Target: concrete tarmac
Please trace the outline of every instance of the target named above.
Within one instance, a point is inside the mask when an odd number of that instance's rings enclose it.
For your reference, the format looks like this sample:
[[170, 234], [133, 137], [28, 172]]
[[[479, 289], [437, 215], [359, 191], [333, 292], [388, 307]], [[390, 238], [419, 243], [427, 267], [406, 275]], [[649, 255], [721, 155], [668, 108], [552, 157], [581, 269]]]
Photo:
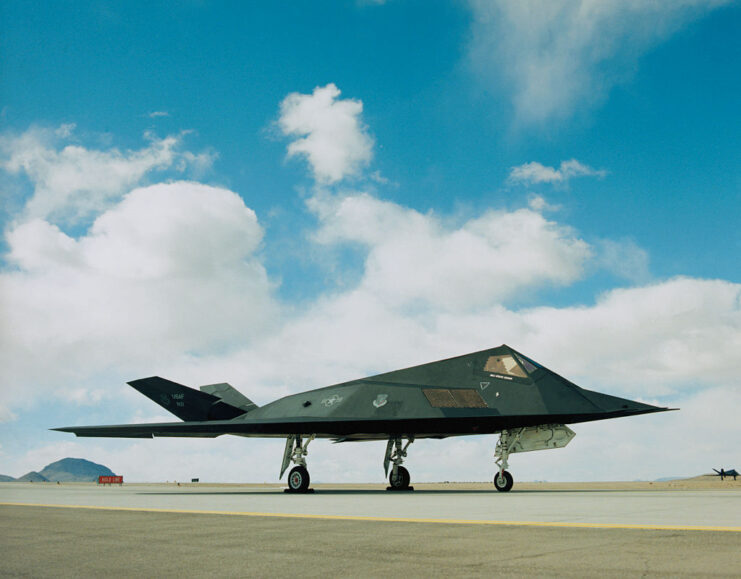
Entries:
[[741, 492], [734, 486], [719, 490], [632, 490], [621, 487], [586, 490], [515, 490], [507, 494], [450, 484], [445, 490], [425, 485], [413, 493], [386, 493], [381, 486], [319, 486], [312, 495], [286, 495], [280, 487], [269, 485], [126, 485], [117, 488], [78, 484], [0, 483], [0, 576], [95, 576], [114, 573], [118, 576], [307, 576], [333, 575], [371, 577], [394, 573], [409, 577], [461, 575], [618, 576], [642, 574], [680, 576], [738, 576], [741, 572]]

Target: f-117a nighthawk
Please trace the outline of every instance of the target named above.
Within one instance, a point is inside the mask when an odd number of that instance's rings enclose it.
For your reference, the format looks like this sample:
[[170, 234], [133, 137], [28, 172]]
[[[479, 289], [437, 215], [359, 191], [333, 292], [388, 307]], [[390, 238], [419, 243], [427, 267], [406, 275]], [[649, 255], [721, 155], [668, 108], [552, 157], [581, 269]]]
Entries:
[[575, 436], [568, 424], [665, 411], [670, 409], [650, 405], [583, 389], [506, 345], [495, 348], [288, 396], [259, 407], [227, 383], [206, 385], [197, 390], [157, 377], [134, 380], [130, 385], [178, 417], [182, 422], [96, 426], [73, 426], [54, 429], [86, 437], [214, 437], [227, 434], [249, 437], [286, 437], [280, 479], [291, 462], [296, 465], [288, 475], [288, 491], [308, 492], [310, 479], [306, 464], [309, 443], [316, 438], [328, 438], [336, 442], [376, 440], [388, 440], [384, 461], [384, 468], [393, 491], [410, 489], [410, 474], [402, 465], [409, 446], [416, 439], [469, 435], [500, 434], [494, 455], [498, 469], [493, 482], [498, 491], [510, 491], [514, 477], [507, 471], [509, 454], [563, 447]]
[[713, 476], [720, 476], [721, 480], [724, 480], [725, 477], [731, 477], [732, 475], [734, 482], [739, 474], [735, 469], [726, 470], [722, 468], [718, 470], [714, 468], [713, 469], [717, 474]]

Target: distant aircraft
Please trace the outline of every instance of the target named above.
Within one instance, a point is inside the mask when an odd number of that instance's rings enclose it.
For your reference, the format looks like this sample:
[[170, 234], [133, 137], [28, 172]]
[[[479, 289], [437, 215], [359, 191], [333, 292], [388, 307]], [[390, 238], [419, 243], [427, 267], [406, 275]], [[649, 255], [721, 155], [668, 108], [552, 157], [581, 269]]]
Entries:
[[86, 437], [214, 437], [226, 434], [249, 437], [270, 437], [287, 438], [279, 479], [292, 461], [296, 465], [288, 475], [288, 491], [308, 492], [310, 479], [306, 464], [309, 443], [316, 438], [328, 438], [336, 442], [387, 440], [383, 471], [389, 476], [390, 490], [410, 490], [410, 474], [402, 465], [409, 446], [415, 439], [488, 434], [500, 434], [494, 455], [498, 470], [493, 479], [497, 491], [510, 491], [514, 477], [507, 471], [509, 454], [563, 447], [576, 435], [567, 424], [671, 410], [583, 389], [506, 345], [500, 347], [287, 396], [260, 408], [227, 383], [202, 386], [197, 390], [157, 377], [134, 380], [130, 385], [178, 417], [184, 422], [95, 426], [73, 426], [53, 429]]
[[714, 468], [713, 469], [717, 474], [713, 476], [720, 476], [721, 480], [723, 480], [727, 476], [733, 476], [733, 479], [736, 480], [736, 478], [739, 474], [735, 469], [727, 470], [722, 469], [718, 470]]

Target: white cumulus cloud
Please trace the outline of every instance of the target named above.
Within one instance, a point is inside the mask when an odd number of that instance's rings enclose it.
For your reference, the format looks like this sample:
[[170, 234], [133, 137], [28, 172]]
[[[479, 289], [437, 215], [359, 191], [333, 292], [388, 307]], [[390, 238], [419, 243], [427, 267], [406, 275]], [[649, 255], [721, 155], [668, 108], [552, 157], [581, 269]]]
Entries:
[[722, 280], [707, 280], [679, 277], [638, 287], [612, 290], [601, 297], [595, 305], [563, 308], [541, 307], [518, 312], [522, 340], [532, 352], [537, 351], [546, 365], [559, 366], [565, 375], [586, 381], [583, 385], [597, 389], [602, 385], [635, 396], [659, 396], [707, 386], [741, 386], [736, 376], [741, 368], [741, 359], [735, 354], [741, 346], [741, 285]]
[[315, 180], [322, 184], [332, 184], [350, 176], [356, 176], [371, 161], [373, 153], [373, 142], [361, 120], [363, 105], [361, 101], [352, 99], [340, 99], [340, 90], [331, 83], [323, 87], [316, 87], [312, 94], [291, 93], [281, 103], [278, 124], [283, 134], [295, 139], [288, 145], [288, 156], [304, 156], [310, 164]]
[[546, 166], [538, 162], [531, 162], [511, 168], [508, 178], [509, 182], [514, 183], [531, 184], [548, 183], [555, 184], [568, 182], [571, 178], [588, 176], [595, 177], [603, 177], [608, 173], [604, 170], [597, 170], [574, 159], [566, 161], [562, 161], [558, 168]]
[[594, 260], [596, 265], [622, 278], [638, 284], [644, 283], [650, 279], [650, 258], [648, 252], [631, 239], [617, 240], [610, 240], [606, 239], [595, 242], [595, 256]]
[[529, 291], [547, 284], [563, 285], [573, 282], [582, 275], [584, 264], [590, 255], [589, 246], [567, 227], [545, 219], [540, 213], [527, 209], [508, 212], [488, 210], [458, 226], [449, 226], [432, 214], [425, 215], [392, 203], [381, 201], [367, 194], [337, 197], [317, 196], [309, 202], [321, 221], [314, 239], [323, 244], [356, 243], [364, 245], [368, 251], [361, 287], [380, 299], [397, 306], [430, 307], [463, 311], [505, 301], [520, 292]]
[[570, 116], [580, 107], [596, 105], [605, 98], [612, 87], [629, 77], [642, 55], [684, 26], [722, 5], [728, 4], [730, 0], [686, 0], [664, 1], [624, 0], [578, 0], [566, 2], [546, 2], [538, 0], [469, 0], [474, 17], [470, 55], [474, 68], [489, 82], [510, 94], [517, 121], [527, 124], [537, 124]]
[[65, 124], [55, 130], [33, 127], [19, 135], [5, 135], [0, 138], [0, 167], [9, 175], [25, 175], [31, 182], [33, 191], [26, 205], [24, 219], [40, 218], [59, 223], [75, 223], [95, 215], [108, 207], [149, 173], [170, 168], [183, 172], [191, 166], [198, 172], [208, 168], [214, 159], [211, 153], [179, 152], [183, 135], [160, 138], [145, 134], [150, 144], [139, 150], [121, 151], [115, 148], [98, 150], [67, 142], [73, 135], [75, 125]]
[[168, 358], [176, 358], [187, 352], [217, 351], [248, 341], [265, 329], [275, 311], [271, 284], [257, 254], [263, 233], [255, 215], [234, 192], [191, 182], [177, 182], [138, 188], [127, 194], [122, 201], [98, 217], [88, 233], [75, 240], [44, 220], [36, 219], [21, 223], [7, 232], [9, 268], [0, 273], [0, 300], [3, 322], [0, 332], [0, 364], [3, 368], [2, 403], [17, 402], [27, 396], [29, 383], [38, 393], [48, 393], [63, 385], [58, 393], [71, 395], [95, 375], [124, 366], [149, 371]]

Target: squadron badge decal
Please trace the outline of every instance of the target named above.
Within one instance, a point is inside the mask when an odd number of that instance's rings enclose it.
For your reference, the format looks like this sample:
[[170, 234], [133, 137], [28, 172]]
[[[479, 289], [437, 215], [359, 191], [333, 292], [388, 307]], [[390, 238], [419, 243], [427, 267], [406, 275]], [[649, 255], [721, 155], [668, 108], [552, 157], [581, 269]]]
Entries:
[[336, 394], [334, 394], [334, 395], [328, 398], [322, 400], [321, 404], [325, 407], [329, 408], [343, 400], [343, 397]]
[[373, 406], [377, 408], [379, 408], [387, 404], [388, 400], [388, 394], [379, 394], [375, 400], [373, 402]]

